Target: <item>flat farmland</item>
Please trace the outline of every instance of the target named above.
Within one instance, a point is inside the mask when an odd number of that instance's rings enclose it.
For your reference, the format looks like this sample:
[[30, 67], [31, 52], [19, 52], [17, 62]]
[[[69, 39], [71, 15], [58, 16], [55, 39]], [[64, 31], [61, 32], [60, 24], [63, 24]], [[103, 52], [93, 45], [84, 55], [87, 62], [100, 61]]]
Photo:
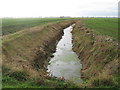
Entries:
[[100, 34], [110, 36], [114, 38], [112, 39], [118, 39], [118, 19], [116, 18], [87, 18], [82, 21], [86, 24], [86, 26], [94, 30], [94, 32], [97, 32], [95, 33]]
[[5, 35], [11, 34], [24, 29], [29, 28], [40, 25], [46, 24], [52, 22], [57, 22], [66, 20], [69, 18], [64, 19], [66, 18], [3, 18], [2, 21], [2, 34]]

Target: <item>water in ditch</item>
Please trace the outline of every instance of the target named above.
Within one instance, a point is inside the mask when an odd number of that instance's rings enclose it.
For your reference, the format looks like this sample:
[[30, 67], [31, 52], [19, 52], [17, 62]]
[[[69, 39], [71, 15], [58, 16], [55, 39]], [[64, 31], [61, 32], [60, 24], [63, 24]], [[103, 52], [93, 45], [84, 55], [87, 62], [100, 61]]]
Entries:
[[72, 49], [72, 35], [71, 31], [72, 31], [75, 24], [72, 25], [68, 27], [69, 28], [64, 29], [64, 35], [63, 35], [61, 40], [58, 43], [56, 48], [56, 52], [53, 55], [55, 56], [48, 62], [50, 63], [47, 68], [48, 69], [47, 72], [49, 72], [50, 75], [53, 76], [60, 78], [64, 78], [65, 80], [69, 80], [75, 83], [79, 83], [82, 82], [80, 71], [81, 71], [82, 66], [79, 59], [77, 55]]

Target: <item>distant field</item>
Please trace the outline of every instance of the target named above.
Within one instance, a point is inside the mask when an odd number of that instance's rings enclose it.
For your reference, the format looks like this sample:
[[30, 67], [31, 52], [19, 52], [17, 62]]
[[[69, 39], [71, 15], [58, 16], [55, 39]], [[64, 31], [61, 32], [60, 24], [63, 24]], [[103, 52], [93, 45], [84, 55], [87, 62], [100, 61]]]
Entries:
[[60, 21], [68, 19], [69, 18], [3, 18], [2, 21], [2, 31], [3, 35], [5, 35], [9, 34], [14, 33], [23, 29], [33, 27], [38, 25], [42, 25], [50, 22]]
[[94, 30], [97, 34], [101, 34], [106, 35], [113, 37], [113, 39], [118, 39], [118, 19], [116, 18], [87, 18], [82, 21], [90, 28], [94, 29]]

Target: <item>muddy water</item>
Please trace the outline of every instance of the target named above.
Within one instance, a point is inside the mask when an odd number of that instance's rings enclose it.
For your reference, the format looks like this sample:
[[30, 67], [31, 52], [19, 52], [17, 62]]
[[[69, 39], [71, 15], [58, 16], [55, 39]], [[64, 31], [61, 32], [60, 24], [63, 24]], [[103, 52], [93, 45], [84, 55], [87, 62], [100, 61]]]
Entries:
[[73, 53], [72, 46], [72, 34], [71, 32], [73, 28], [74, 24], [68, 27], [69, 28], [64, 29], [64, 36], [63, 34], [62, 39], [58, 42], [57, 46], [56, 51], [53, 55], [54, 55], [53, 59], [52, 57], [49, 63], [51, 64], [47, 67], [48, 69], [48, 71], [52, 77], [53, 76], [60, 78], [59, 77], [63, 78], [67, 80], [73, 81], [74, 83], [78, 83], [82, 82], [81, 78], [80, 71], [82, 67], [81, 63], [80, 65], [80, 59], [79, 61], [78, 57], [74, 51]]

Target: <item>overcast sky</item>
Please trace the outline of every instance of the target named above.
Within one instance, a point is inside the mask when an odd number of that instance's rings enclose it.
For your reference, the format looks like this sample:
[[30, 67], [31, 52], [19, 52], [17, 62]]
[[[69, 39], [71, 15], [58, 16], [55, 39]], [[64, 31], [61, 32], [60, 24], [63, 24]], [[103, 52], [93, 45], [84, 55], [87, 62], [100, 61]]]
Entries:
[[70, 16], [74, 17], [87, 16], [117, 16], [118, 12], [118, 1], [120, 0], [0, 0], [0, 8], [1, 14], [0, 12], [0, 17], [38, 17], [43, 16], [41, 17], [54, 16]]

